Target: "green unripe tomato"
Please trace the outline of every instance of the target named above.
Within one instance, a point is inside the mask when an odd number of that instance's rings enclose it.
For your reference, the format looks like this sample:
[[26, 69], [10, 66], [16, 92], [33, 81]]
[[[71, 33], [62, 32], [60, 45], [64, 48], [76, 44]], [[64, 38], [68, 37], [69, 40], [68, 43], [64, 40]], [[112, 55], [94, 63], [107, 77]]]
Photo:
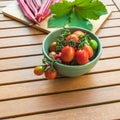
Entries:
[[93, 50], [97, 50], [98, 46], [98, 42], [97, 44], [96, 40], [92, 39], [89, 41], [89, 43]]

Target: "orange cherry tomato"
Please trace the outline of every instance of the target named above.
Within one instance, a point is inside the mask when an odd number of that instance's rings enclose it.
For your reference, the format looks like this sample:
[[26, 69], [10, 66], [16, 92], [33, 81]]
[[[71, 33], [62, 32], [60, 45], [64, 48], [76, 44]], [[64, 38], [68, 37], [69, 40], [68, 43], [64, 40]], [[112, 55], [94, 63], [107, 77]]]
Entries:
[[48, 70], [45, 71], [45, 76], [46, 78], [51, 80], [56, 78], [57, 74], [57, 72], [54, 68], [54, 71], [51, 71], [50, 67], [46, 69]]
[[57, 43], [56, 42], [52, 42], [50, 45], [50, 51], [52, 51], [56, 52], [56, 45]]
[[88, 55], [90, 59], [93, 55], [93, 51], [92, 47], [86, 44], [85, 44], [83, 48], [88, 54]]
[[75, 34], [78, 36], [78, 37], [85, 34], [83, 31], [76, 31], [72, 33]]
[[75, 53], [75, 49], [73, 47], [66, 45], [68, 46], [63, 47], [61, 51], [61, 59], [63, 62], [67, 62], [67, 63], [72, 61], [74, 59]]
[[45, 67], [43, 66], [36, 66], [34, 69], [34, 74], [37, 75], [42, 75], [44, 73]]
[[74, 41], [79, 42], [79, 37], [75, 34], [71, 34], [67, 36], [66, 39], [66, 43], [70, 42], [68, 41], [71, 40], [76, 40]]

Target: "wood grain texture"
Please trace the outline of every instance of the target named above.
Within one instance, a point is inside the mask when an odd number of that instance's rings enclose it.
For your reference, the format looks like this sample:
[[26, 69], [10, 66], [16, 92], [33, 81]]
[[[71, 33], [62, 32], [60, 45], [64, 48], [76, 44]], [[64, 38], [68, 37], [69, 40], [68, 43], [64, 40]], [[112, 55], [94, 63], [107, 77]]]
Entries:
[[[42, 32], [37, 30], [29, 27], [25, 27], [27, 28], [18, 28], [8, 29], [4, 29], [0, 30], [0, 38], [5, 38], [10, 37], [21, 36], [34, 35], [39, 35], [44, 33]], [[6, 33], [7, 33], [7, 34], [6, 35]]]
[[100, 30], [96, 33], [99, 36], [103, 46], [103, 50], [102, 55], [100, 59], [96, 65], [91, 71], [86, 74], [79, 77], [71, 78], [67, 78], [59, 76], [54, 80], [47, 80], [44, 75], [40, 76], [34, 75], [33, 70], [34, 66], [42, 64], [42, 57], [43, 59], [42, 50], [42, 43], [47, 34], [45, 33], [29, 27], [11, 19], [7, 17], [3, 16], [2, 11], [3, 8], [15, 0], [0, 0], [0, 119], [3, 120], [111, 120], [120, 119], [120, 78], [120, 41], [120, 26], [119, 22], [120, 18], [120, 14], [117, 3], [115, 5], [115, 1], [109, 0], [101, 0], [103, 3], [111, 8], [112, 12], [111, 16], [107, 20], [102, 26]]
[[0, 41], [1, 45], [0, 43], [0, 48], [17, 47], [15, 46], [25, 46], [29, 45], [27, 46], [31, 45], [35, 45], [39, 44], [37, 45], [41, 44], [46, 35], [44, 34], [40, 35], [36, 35], [28, 36], [18, 36], [20, 37], [16, 36], [18, 37], [5, 38], [1, 38]]
[[[83, 90], [87, 89], [91, 89], [108, 86], [113, 86], [118, 84], [119, 86], [120, 82], [120, 79], [118, 79], [120, 76], [120, 71], [114, 71], [116, 72], [112, 72], [90, 75], [84, 75], [80, 77], [72, 78], [59, 78], [55, 80], [51, 81], [48, 80], [42, 81], [39, 80], [40, 78], [36, 81], [33, 80], [36, 78], [32, 78], [31, 82], [27, 83], [12, 84], [10, 85], [0, 86], [0, 90], [2, 94], [1, 93], [0, 100], [1, 101], [10, 99], [21, 98], [28, 97], [30, 96], [45, 95], [49, 94], [65, 92], [70, 91]], [[26, 81], [30, 79], [21, 76], [21, 80], [19, 76], [19, 79], [18, 79], [14, 77], [14, 81], [16, 81], [16, 82], [20, 79], [21, 81], [23, 77], [25, 82], [26, 79]], [[5, 79], [3, 79], [3, 82], [5, 83], [9, 82]], [[9, 81], [11, 79], [10, 75], [9, 77]]]
[[98, 32], [100, 33], [96, 34], [100, 37], [109, 37], [118, 36], [120, 34], [119, 30], [120, 32], [120, 27], [116, 27], [114, 28], [109, 28], [109, 30], [106, 28], [103, 29]]
[[[29, 115], [29, 116], [14, 118], [8, 120], [33, 120], [33, 119], [36, 120], [41, 120], [39, 119], [46, 120], [54, 120], [52, 119], [59, 120], [111, 120], [113, 119], [118, 120], [120, 117], [120, 102], [118, 103], [114, 103], [102, 105], [89, 107], [84, 108], [80, 108], [68, 110], [63, 111], [59, 112], [55, 112], [51, 113], [43, 114]], [[116, 111], [115, 113], [111, 114], [111, 111], [114, 111], [112, 110]]]
[[118, 9], [120, 10], [120, 1], [118, 0], [114, 0], [114, 2]]
[[[34, 97], [22, 99], [18, 99], [10, 101], [6, 101], [0, 102], [0, 118], [3, 117], [13, 116], [17, 115], [28, 114], [39, 112], [41, 112], [59, 110], [70, 108], [80, 107], [84, 106], [100, 104], [110, 102], [120, 101], [120, 92], [117, 91], [120, 91], [120, 86], [115, 86], [113, 87], [109, 87], [98, 89], [94, 89], [82, 91], [71, 92], [69, 93], [64, 93], [52, 95], [41, 96], [39, 97]], [[31, 108], [33, 109], [30, 109]]]

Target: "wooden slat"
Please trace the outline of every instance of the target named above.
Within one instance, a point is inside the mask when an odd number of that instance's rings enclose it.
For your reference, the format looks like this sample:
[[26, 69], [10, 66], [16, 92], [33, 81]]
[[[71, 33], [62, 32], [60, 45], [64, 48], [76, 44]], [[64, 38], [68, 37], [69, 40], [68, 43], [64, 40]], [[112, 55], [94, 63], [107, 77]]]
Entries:
[[120, 45], [119, 47], [115, 47], [105, 48], [103, 49], [103, 53], [101, 57], [101, 59], [108, 58], [120, 57]]
[[[2, 60], [0, 61], [0, 65], [1, 67], [0, 66], [0, 71], [13, 69], [17, 69], [31, 67], [36, 66], [42, 64], [42, 60], [43, 56], [29, 56], [31, 57], [26, 57], [18, 58], [10, 59]], [[115, 58], [117, 59], [102, 60], [98, 62], [97, 67], [95, 66], [94, 70], [91, 71], [94, 72], [100, 72], [98, 71], [102, 72], [100, 71], [112, 70], [119, 69], [120, 67], [120, 62], [119, 64], [120, 58]], [[106, 66], [103, 66], [104, 63]]]
[[112, 5], [111, 7], [110, 5], [112, 12], [114, 12], [118, 11], [117, 7], [115, 5]]
[[39, 56], [41, 55], [37, 56], [33, 56], [25, 57], [17, 58], [2, 60], [0, 60], [0, 71], [10, 69], [17, 69], [22, 68], [31, 67], [42, 64], [42, 60], [43, 56]]
[[[31, 36], [23, 36], [19, 37], [5, 38], [1, 38], [0, 41], [0, 48], [8, 47], [17, 46], [31, 45], [38, 44], [42, 43], [42, 42], [46, 35], [35, 35]], [[102, 42], [103, 46], [103, 47], [107, 47], [112, 46], [120, 45], [120, 37], [119, 36], [117, 37], [112, 37], [104, 38], [100, 38]]]
[[120, 31], [119, 33], [120, 29], [120, 27], [117, 27], [113, 28], [108, 28], [102, 29], [96, 34], [100, 37], [107, 37], [111, 36], [111, 37], [115, 36], [120, 35]]
[[90, 72], [91, 73], [98, 72], [111, 71], [116, 70], [120, 70], [120, 61], [119, 63], [120, 59], [120, 58], [115, 58], [117, 59], [112, 59], [100, 60], [96, 65]]
[[103, 47], [117, 46], [120, 45], [120, 37], [118, 36], [119, 37], [115, 37], [101, 38], [101, 39]]
[[4, 72], [0, 72], [0, 85], [3, 84], [11, 83], [24, 82], [30, 81], [41, 80], [41, 79], [46, 77], [42, 76], [38, 76], [34, 75], [33, 70], [33, 68], [29, 69], [27, 69], [17, 70]]
[[10, 4], [15, 0], [6, 0], [4, 1], [0, 1], [0, 6], [4, 6], [4, 7], [8, 5], [9, 4]]
[[[18, 47], [8, 48], [0, 49], [0, 57], [1, 59], [5, 58], [16, 57], [24, 56], [35, 55], [39, 55], [43, 53], [42, 50], [42, 45], [33, 45], [35, 46], [30, 46]], [[113, 47], [111, 48], [105, 48], [103, 49], [103, 53], [101, 58], [103, 59], [104, 58], [119, 57], [120, 57], [120, 54], [119, 50], [120, 52], [120, 47]], [[113, 52], [110, 52], [111, 51]]]
[[[84, 75], [80, 77], [72, 78], [59, 78], [55, 80], [51, 81], [47, 80], [48, 81], [39, 81], [27, 83], [16, 84], [10, 85], [0, 86], [0, 90], [2, 94], [0, 96], [0, 101], [3, 100], [12, 99], [31, 96], [39, 95], [43, 95], [47, 94], [63, 92], [67, 91], [76, 90], [88, 89], [93, 88], [107, 86], [115, 85], [120, 84], [120, 79], [118, 79], [120, 76], [120, 71], [114, 71], [116, 72], [112, 72], [90, 75]], [[6, 82], [5, 80], [2, 81]], [[15, 79], [19, 80], [16, 78], [15, 78]]]
[[101, 1], [106, 5], [113, 5], [114, 4], [112, 0], [99, 0]]
[[[45, 112], [49, 111], [65, 109], [70, 108], [86, 106], [91, 105], [106, 103], [112, 101], [110, 102], [120, 101], [120, 92], [117, 91], [120, 91], [120, 86], [115, 86], [113, 87], [109, 87], [97, 89], [94, 89], [82, 91], [78, 91], [69, 93], [65, 93], [59, 94], [49, 95], [37, 97], [22, 99], [18, 99], [10, 101], [6, 101], [0, 102], [0, 118], [4, 117], [20, 115], [24, 114], [29, 114], [39, 112]], [[30, 109], [31, 108], [33, 109]]]
[[[2, 72], [0, 74], [0, 84], [10, 83], [13, 82], [13, 83], [16, 82], [20, 82], [21, 80], [21, 82], [34, 80], [37, 79], [42, 79], [45, 77], [43, 76], [35, 76], [33, 73], [33, 68], [29, 69], [25, 69], [21, 70], [10, 71]], [[96, 65], [89, 73], [103, 72], [112, 71], [119, 70], [120, 68], [120, 63], [119, 65], [120, 58], [115, 58], [117, 59], [100, 60]], [[0, 69], [9, 69], [24, 67], [28, 67], [28, 66], [29, 63], [29, 66], [38, 65], [39, 65], [40, 60], [38, 59], [39, 60], [34, 60], [34, 62], [32, 63], [28, 62], [29, 60], [23, 63], [27, 64], [27, 65], [25, 65], [21, 62], [17, 62], [16, 60], [16, 63], [11, 62], [13, 63], [11, 63], [12, 65], [9, 64], [7, 65], [11, 67], [7, 67], [4, 63], [3, 65], [1, 64], [3, 67]], [[118, 78], [119, 80], [119, 77]]]
[[120, 18], [120, 12], [112, 12], [111, 17], [110, 15], [109, 19], [115, 19]]
[[3, 14], [0, 14], [0, 21], [5, 21], [12, 20], [10, 18], [3, 16]]
[[[25, 28], [11, 29], [0, 30], [0, 38], [5, 37], [19, 36], [22, 35], [36, 35], [44, 33], [42, 32], [28, 27]], [[104, 29], [102, 29], [98, 32], [98, 36], [100, 37], [104, 37], [111, 36], [119, 35], [120, 27], [115, 27], [117, 28], [109, 28], [109, 31], [108, 28]], [[6, 33], [8, 34], [5, 34]]]
[[[120, 102], [117, 103], [114, 103], [102, 105], [89, 107], [84, 108], [80, 108], [68, 110], [57, 112], [43, 114], [39, 114], [27, 116], [14, 118], [8, 120], [33, 120], [33, 119], [36, 120], [41, 120], [39, 119], [46, 120], [118, 120], [120, 117]], [[112, 110], [117, 111], [111, 114], [111, 111], [114, 111]]]
[[[19, 22], [15, 21], [2, 21], [4, 22], [0, 22], [0, 29], [1, 29], [5, 28], [3, 29], [10, 28], [22, 27], [26, 27], [27, 26]], [[115, 19], [113, 20], [107, 20], [102, 27], [113, 27], [120, 26], [120, 21], [119, 23], [120, 19]]]
[[11, 57], [23, 56], [28, 55], [26, 56], [31, 55], [35, 55], [42, 54], [42, 46], [40, 45], [33, 45], [35, 46], [30, 46], [20, 47], [8, 48], [4, 49], [0, 49], [0, 58], [5, 58], [8, 57], [6, 58]]
[[[0, 30], [0, 38], [5, 37], [19, 36], [20, 36], [23, 35], [21, 36], [30, 35], [38, 35], [44, 33], [42, 32], [37, 30], [29, 27], [25, 27], [27, 28], [20, 28], [12, 29], [8, 29]], [[6, 35], [6, 33], [7, 33], [7, 34]]]
[[19, 37], [5, 38], [0, 38], [0, 48], [6, 47], [19, 46], [30, 45], [41, 44], [46, 35], [34, 35], [32, 36], [23, 36]]
[[105, 27], [120, 27], [120, 19], [114, 19], [112, 20], [107, 20], [102, 27], [104, 28]]
[[25, 27], [27, 26], [19, 22], [15, 21], [3, 21], [1, 22], [0, 23], [0, 29], [10, 28], [21, 27]]
[[114, 2], [118, 9], [120, 10], [120, 1], [118, 0], [114, 0]]

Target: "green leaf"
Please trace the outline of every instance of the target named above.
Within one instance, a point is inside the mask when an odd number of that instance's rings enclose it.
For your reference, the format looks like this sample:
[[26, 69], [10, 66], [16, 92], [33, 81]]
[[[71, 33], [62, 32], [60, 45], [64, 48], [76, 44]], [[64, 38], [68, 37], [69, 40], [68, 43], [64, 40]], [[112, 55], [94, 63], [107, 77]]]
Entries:
[[70, 17], [70, 21], [69, 26], [76, 26], [84, 28], [90, 30], [92, 30], [93, 26], [90, 21], [87, 20], [82, 18], [79, 16], [77, 16], [75, 12], [72, 12], [71, 16]]
[[92, 0], [75, 0], [74, 3], [75, 6], [84, 7], [84, 8], [89, 6], [91, 1]]
[[65, 0], [61, 1], [63, 2], [59, 2], [54, 4], [50, 6], [51, 12], [57, 16], [57, 17], [61, 17], [70, 13], [72, 9], [73, 2], [69, 2]]
[[59, 27], [63, 27], [67, 24], [69, 17], [69, 15], [67, 15], [65, 16], [60, 17], [52, 16], [48, 21], [48, 27], [51, 28]]
[[[91, 0], [91, 1], [88, 6], [86, 4], [86, 7], [82, 6], [83, 5], [78, 4], [75, 10], [76, 10], [77, 15], [80, 16], [85, 19], [92, 19], [96, 20], [99, 19], [100, 16], [108, 13], [107, 12], [107, 11], [103, 3], [97, 0]], [[86, 0], [88, 1], [90, 0]]]

